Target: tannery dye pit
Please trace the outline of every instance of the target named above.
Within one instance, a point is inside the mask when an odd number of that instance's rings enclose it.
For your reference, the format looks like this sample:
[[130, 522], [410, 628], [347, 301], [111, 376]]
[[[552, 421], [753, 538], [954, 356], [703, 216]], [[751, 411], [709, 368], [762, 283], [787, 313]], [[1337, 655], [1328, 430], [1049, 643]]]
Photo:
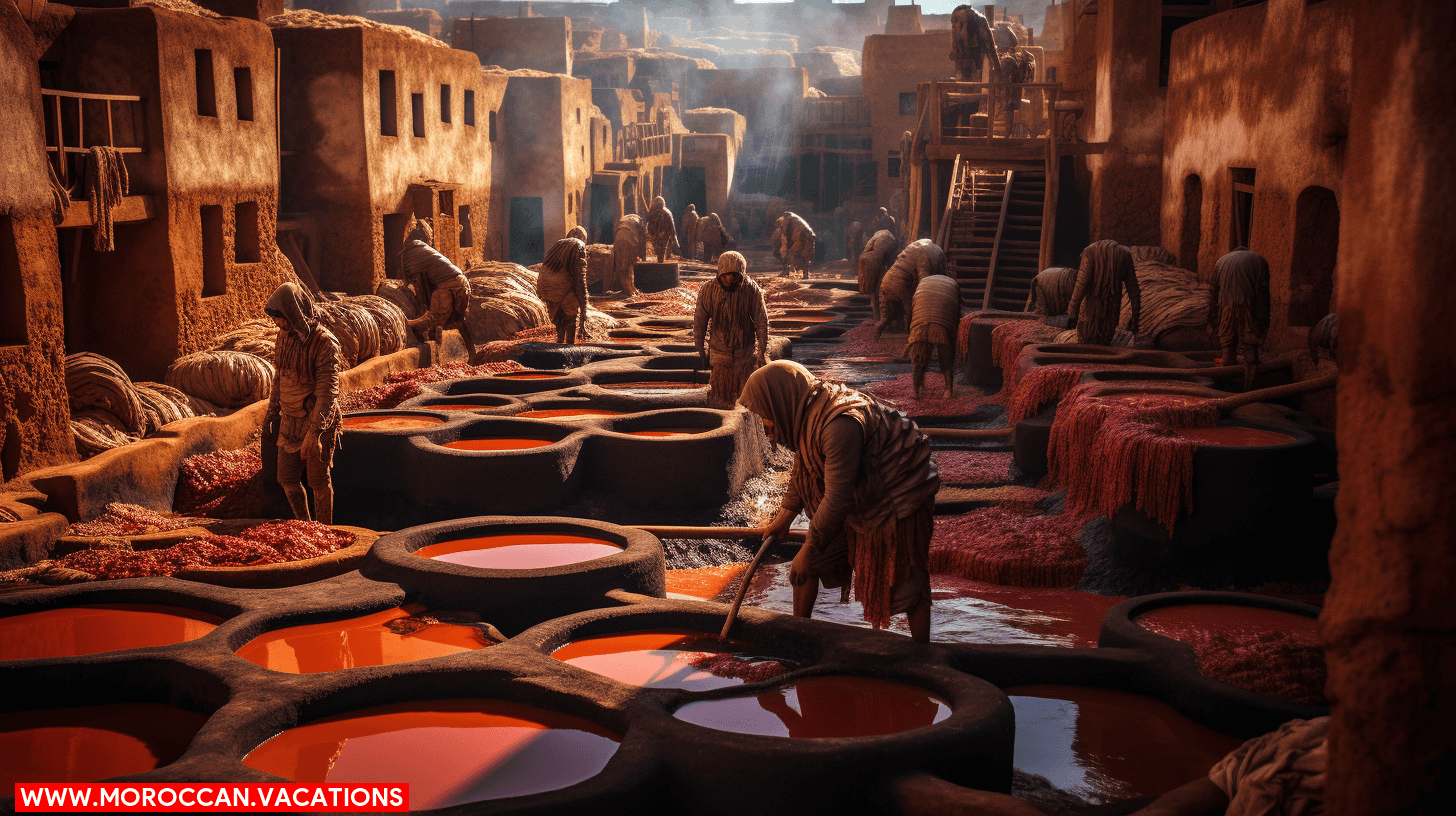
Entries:
[[417, 556], [454, 564], [485, 569], [507, 569], [518, 570], [541, 569], [585, 562], [622, 552], [622, 547], [612, 543], [585, 537], [561, 534], [529, 534], [488, 536], [443, 542], [422, 548], [416, 552]]
[[346, 429], [391, 430], [420, 430], [443, 424], [444, 418], [413, 415], [353, 415], [342, 418], [342, 426]]
[[456, 440], [444, 443], [443, 447], [457, 450], [476, 451], [506, 451], [523, 450], [545, 446], [553, 444], [552, 440], [520, 438], [491, 438], [489, 439], [468, 439]]
[[0, 785], [41, 780], [60, 782], [91, 782], [149, 771], [177, 760], [207, 719], [206, 715], [164, 704], [135, 702], [48, 709], [6, 713], [0, 722]]
[[783, 687], [751, 696], [722, 698], [689, 703], [675, 711], [674, 716], [683, 721], [720, 731], [802, 739], [872, 737], [899, 733], [926, 727], [945, 720], [952, 713], [949, 705], [937, 696], [911, 685], [874, 678], [842, 675], [803, 678]]
[[790, 670], [792, 665], [770, 657], [755, 656], [752, 649], [744, 644], [720, 641], [700, 633], [677, 631], [601, 636], [575, 641], [555, 651], [552, 656], [568, 664], [627, 684], [652, 688], [673, 688], [694, 691], [703, 691], [746, 683], [770, 680]]
[[87, 655], [120, 650], [166, 646], [187, 642], [206, 635], [224, 621], [220, 616], [193, 610], [147, 604], [109, 604], [103, 605], [71, 607], [11, 615], [0, 619], [0, 660], [25, 660], [43, 658]]
[[360, 618], [287, 627], [256, 637], [237, 651], [239, 656], [262, 667], [286, 673], [309, 674], [368, 666], [380, 666], [425, 659], [483, 648], [491, 644], [477, 627], [442, 620], [423, 614], [423, 608], [415, 606], [387, 610]]

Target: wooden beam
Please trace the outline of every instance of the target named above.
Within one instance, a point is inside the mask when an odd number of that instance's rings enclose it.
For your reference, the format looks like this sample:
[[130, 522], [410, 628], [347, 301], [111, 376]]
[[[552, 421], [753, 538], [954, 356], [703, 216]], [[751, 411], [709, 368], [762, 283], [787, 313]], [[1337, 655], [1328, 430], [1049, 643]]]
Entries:
[[1015, 170], [1007, 170], [999, 220], [988, 266], [985, 287], [983, 293], [982, 310], [989, 308], [989, 298], [994, 282], [999, 251], [1006, 226], [1007, 213], [1009, 208], [1010, 196], [1015, 177]]

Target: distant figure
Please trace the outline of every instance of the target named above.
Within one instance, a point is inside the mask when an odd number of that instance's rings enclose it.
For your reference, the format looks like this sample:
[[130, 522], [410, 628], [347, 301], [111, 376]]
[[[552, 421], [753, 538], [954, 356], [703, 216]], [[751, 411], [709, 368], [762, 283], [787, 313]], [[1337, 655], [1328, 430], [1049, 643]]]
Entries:
[[441, 341], [443, 329], [454, 328], [458, 330], [469, 354], [473, 357], [476, 351], [470, 326], [465, 319], [469, 301], [470, 284], [463, 272], [432, 246], [432, 235], [428, 223], [417, 220], [407, 237], [401, 256], [401, 267], [404, 281], [415, 290], [424, 308], [424, 313], [418, 318], [408, 321], [409, 328], [422, 340]]
[[815, 233], [806, 221], [796, 214], [787, 211], [782, 215], [780, 257], [786, 275], [791, 276], [797, 268], [806, 279], [813, 263], [815, 251]]
[[665, 263], [671, 256], [671, 247], [677, 243], [677, 234], [673, 215], [666, 205], [663, 196], [658, 196], [653, 199], [652, 207], [646, 215], [645, 222], [648, 236], [659, 263]]
[[584, 244], [589, 243], [588, 235], [584, 227], [580, 225], [574, 225], [568, 232], [565, 237], [579, 240]]
[[1321, 347], [1328, 352], [1331, 359], [1337, 361], [1338, 327], [1338, 318], [1336, 313], [1331, 313], [1319, 321], [1310, 331], [1308, 339], [1311, 360], [1318, 365], [1319, 359], [1318, 351]]
[[857, 278], [859, 291], [871, 298], [873, 317], [877, 323], [880, 318], [879, 292], [882, 280], [886, 272], [894, 262], [899, 252], [899, 242], [891, 230], [881, 230], [873, 234], [858, 257], [858, 273]]
[[887, 208], [881, 207], [871, 222], [867, 232], [871, 237], [882, 230], [886, 230], [892, 233], [896, 233], [896, 220], [893, 216], [889, 214]]
[[700, 219], [696, 211], [695, 205], [690, 203], [682, 215], [679, 233], [679, 239], [681, 243], [683, 257], [688, 260], [693, 260], [697, 258], [696, 246], [698, 239], [698, 226]]
[[584, 242], [576, 238], [565, 238], [558, 241], [547, 253], [537, 277], [536, 294], [546, 307], [557, 333], [557, 344], [575, 344], [579, 336], [584, 336], [588, 300], [586, 290], [587, 254]]
[[996, 64], [997, 48], [990, 25], [985, 16], [967, 4], [955, 8], [951, 15], [952, 42], [949, 57], [955, 64], [957, 79], [961, 81], [974, 81], [979, 79], [984, 59], [990, 57], [992, 66]]
[[1208, 296], [1208, 323], [1215, 328], [1221, 344], [1224, 365], [1233, 365], [1241, 361], [1245, 369], [1245, 386], [1251, 387], [1255, 368], [1260, 361], [1260, 350], [1268, 330], [1270, 319], [1270, 275], [1268, 265], [1262, 256], [1242, 246], [1221, 257], [1215, 264]]
[[609, 285], [604, 282], [604, 289], [618, 290], [627, 295], [635, 295], [634, 270], [635, 263], [646, 258], [647, 235], [645, 225], [641, 217], [635, 214], [629, 214], [622, 217], [617, 223], [614, 234], [613, 247], [613, 267], [614, 279]]
[[729, 222], [727, 228], [730, 235], [735, 239], [744, 237], [744, 228], [738, 216], [730, 213]]
[[722, 252], [734, 246], [734, 242], [731, 236], [724, 230], [720, 217], [715, 213], [710, 213], [707, 218], [700, 221], [699, 228], [699, 241], [703, 246], [703, 262], [715, 263]]
[[1071, 300], [1078, 270], [1068, 267], [1050, 267], [1039, 273], [1033, 280], [1031, 299], [1031, 309], [1034, 313], [1048, 317], [1065, 315]]
[[932, 275], [920, 281], [914, 293], [912, 314], [906, 350], [912, 364], [912, 380], [916, 400], [921, 399], [924, 377], [932, 355], [938, 355], [944, 384], [944, 394], [947, 399], [954, 399], [953, 377], [955, 364], [955, 341], [960, 319], [960, 289], [956, 280], [944, 275]]
[[845, 233], [845, 259], [854, 261], [865, 248], [865, 235], [864, 228], [861, 222], [855, 221], [848, 226]]
[[313, 301], [301, 286], [289, 281], [278, 287], [263, 309], [279, 327], [275, 352], [276, 370], [264, 423], [264, 433], [277, 435], [277, 480], [284, 490], [296, 519], [307, 521], [312, 519], [303, 482], [305, 474], [314, 498], [317, 521], [332, 524], [333, 493], [330, 470], [343, 416], [338, 403], [343, 365], [338, 339], [314, 319]]
[[[746, 259], [739, 253], [730, 251], [722, 254], [717, 261], [718, 275], [699, 289], [695, 311], [694, 341], [698, 353], [711, 368], [710, 378], [709, 408], [732, 409], [748, 377], [765, 362], [768, 333], [768, 318], [762, 292], [754, 280], [746, 275]], [[705, 333], [708, 342], [705, 350]]]
[[921, 239], [912, 243], [901, 252], [882, 280], [880, 288], [880, 319], [876, 326], [875, 336], [879, 337], [891, 323], [902, 321], [907, 330], [912, 325], [914, 304], [913, 299], [919, 282], [933, 275], [945, 275], [947, 270], [946, 256], [939, 246], [929, 239]]
[[1079, 344], [1110, 345], [1118, 327], [1124, 288], [1131, 303], [1131, 318], [1127, 329], [1133, 336], [1137, 334], [1141, 309], [1141, 296], [1130, 251], [1109, 238], [1084, 248], [1068, 310], [1068, 327], [1077, 329]]

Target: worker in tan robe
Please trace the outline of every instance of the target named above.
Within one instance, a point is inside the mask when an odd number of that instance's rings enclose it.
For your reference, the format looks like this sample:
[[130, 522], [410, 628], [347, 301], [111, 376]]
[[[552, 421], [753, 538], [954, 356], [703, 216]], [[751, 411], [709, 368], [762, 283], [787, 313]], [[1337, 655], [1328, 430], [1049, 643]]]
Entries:
[[709, 407], [731, 410], [750, 374], [765, 363], [768, 335], [768, 317], [762, 291], [755, 281], [747, 275], [745, 258], [739, 252], [722, 253], [717, 262], [718, 275], [699, 289], [695, 310], [694, 342], [698, 353], [710, 368]]
[[894, 234], [896, 230], [896, 219], [891, 215], [885, 207], [881, 207], [870, 224], [867, 233], [872, 236], [882, 230], [886, 230]]
[[920, 282], [931, 275], [947, 275], [947, 259], [941, 248], [929, 239], [921, 239], [912, 243], [899, 253], [895, 261], [882, 278], [879, 291], [880, 310], [875, 332], [877, 338], [893, 323], [902, 322], [907, 332], [912, 324], [915, 292]]
[[618, 290], [627, 295], [635, 295], [634, 271], [636, 262], [646, 259], [647, 237], [646, 227], [641, 217], [635, 214], [627, 214], [619, 220], [615, 228], [613, 246], [613, 264], [614, 280], [608, 285], [604, 283], [604, 289]]
[[847, 228], [845, 234], [845, 260], [855, 261], [864, 250], [866, 241], [863, 223], [854, 220]]
[[587, 253], [583, 242], [575, 238], [565, 238], [560, 240], [548, 251], [537, 275], [536, 294], [546, 307], [557, 333], [557, 343], [572, 344], [585, 335], [585, 322], [588, 302], [586, 290]]
[[858, 288], [861, 293], [869, 296], [872, 306], [873, 318], [877, 324], [880, 317], [879, 292], [884, 275], [893, 264], [899, 253], [899, 241], [890, 230], [882, 230], [873, 234], [858, 257], [857, 278]]
[[1262, 256], [1242, 246], [1219, 258], [1215, 265], [1208, 296], [1207, 320], [1219, 336], [1224, 365], [1234, 365], [1241, 361], [1245, 368], [1246, 387], [1251, 387], [1255, 368], [1260, 363], [1260, 349], [1266, 337], [1270, 320], [1270, 276], [1268, 264]]
[[406, 240], [401, 256], [401, 266], [404, 281], [415, 290], [425, 309], [423, 315], [407, 322], [409, 327], [421, 340], [441, 341], [443, 329], [453, 328], [458, 330], [469, 354], [473, 358], [476, 353], [472, 332], [466, 318], [470, 288], [468, 280], [462, 271], [433, 247], [431, 230], [426, 222], [416, 221]]
[[698, 225], [699, 233], [698, 240], [703, 246], [702, 260], [711, 263], [715, 263], [723, 251], [733, 248], [735, 244], [732, 238], [724, 228], [718, 213], [711, 213]]
[[1141, 307], [1140, 291], [1131, 254], [1127, 248], [1110, 239], [1096, 242], [1084, 249], [1067, 312], [1069, 328], [1077, 329], [1079, 344], [1110, 345], [1118, 328], [1124, 289], [1131, 303], [1131, 317], [1126, 331], [1135, 336], [1138, 330]]
[[790, 276], [798, 269], [806, 279], [813, 264], [815, 253], [815, 232], [803, 218], [794, 213], [787, 211], [783, 213], [781, 226], [778, 234], [780, 239], [779, 256], [783, 265], [784, 274]]
[[821, 381], [799, 363], [777, 360], [755, 371], [745, 386], [739, 403], [763, 420], [769, 439], [795, 452], [789, 482], [780, 510], [768, 526], [769, 535], [784, 534], [802, 509], [810, 518], [810, 533], [789, 569], [796, 616], [811, 617], [820, 584], [844, 588], [840, 599], [846, 599], [849, 585], [864, 609], [864, 619], [877, 629], [888, 625], [893, 615], [905, 612], [915, 642], [929, 643], [931, 600], [928, 555], [932, 532], [934, 499], [940, 480], [931, 456], [930, 441], [907, 416], [848, 386]]
[[645, 218], [645, 224], [649, 240], [659, 263], [665, 263], [672, 256], [672, 248], [677, 245], [678, 239], [673, 215], [667, 207], [663, 196], [658, 196], [653, 199], [652, 206]]
[[697, 260], [697, 253], [696, 246], [698, 242], [699, 223], [701, 221], [694, 204], [689, 203], [681, 217], [681, 224], [678, 235], [682, 250], [682, 256], [688, 260]]
[[[277, 436], [277, 480], [284, 490], [296, 519], [332, 524], [333, 494], [330, 471], [343, 416], [338, 403], [343, 366], [338, 339], [315, 320], [313, 302], [305, 290], [293, 282], [283, 283], [270, 298], [263, 311], [279, 326], [275, 350], [276, 369], [264, 422], [264, 433]], [[314, 498], [316, 513], [312, 515], [303, 483], [305, 476]]]
[[954, 398], [953, 376], [955, 364], [955, 340], [960, 319], [960, 288], [955, 280], [945, 275], [932, 275], [919, 282], [914, 294], [912, 318], [907, 340], [906, 354], [911, 361], [913, 385], [916, 399], [920, 399], [926, 373], [932, 356], [938, 356], [944, 384], [944, 394], [947, 399]]

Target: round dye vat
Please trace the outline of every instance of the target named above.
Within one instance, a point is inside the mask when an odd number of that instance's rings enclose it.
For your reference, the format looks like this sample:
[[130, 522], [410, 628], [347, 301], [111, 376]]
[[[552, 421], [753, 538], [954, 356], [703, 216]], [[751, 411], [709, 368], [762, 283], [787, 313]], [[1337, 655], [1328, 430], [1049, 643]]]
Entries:
[[415, 430], [428, 428], [443, 424], [444, 418], [413, 415], [395, 414], [375, 414], [371, 415], [356, 415], [343, 417], [341, 424], [346, 429], [389, 430]]
[[519, 418], [554, 419], [563, 419], [621, 415], [625, 412], [600, 409], [572, 408], [563, 408], [561, 409], [548, 409], [527, 411], [514, 415]]
[[1212, 766], [1242, 742], [1198, 724], [1158, 701], [1130, 693], [1074, 686], [1032, 685], [1005, 689], [1015, 709], [1016, 731], [1013, 765], [1018, 770], [1043, 776], [1056, 787], [1097, 803], [1162, 794], [1205, 775]]
[[423, 608], [411, 606], [387, 610], [360, 618], [290, 627], [272, 631], [251, 640], [236, 653], [241, 657], [265, 668], [288, 673], [318, 673], [367, 666], [390, 665], [480, 649], [490, 645], [477, 627], [445, 623], [431, 624], [407, 634], [398, 634], [386, 625], [422, 612]]
[[120, 650], [173, 645], [205, 636], [223, 622], [223, 618], [207, 613], [175, 607], [145, 604], [108, 604], [55, 609], [0, 618], [0, 660], [8, 660], [79, 656]]
[[1227, 426], [1217, 426], [1206, 428], [1179, 429], [1177, 433], [1180, 437], [1194, 441], [1201, 445], [1235, 447], [1257, 447], [1282, 445], [1294, 442], [1294, 437], [1278, 432], [1243, 427]]
[[1186, 604], [1155, 609], [1134, 619], [1142, 628], [1187, 644], [1192, 650], [1199, 673], [1224, 683], [1262, 695], [1320, 705], [1328, 704], [1323, 692], [1327, 679], [1326, 658], [1318, 637], [1317, 618], [1295, 613], [1233, 604]]
[[621, 546], [602, 540], [572, 535], [548, 534], [499, 535], [463, 539], [438, 543], [421, 548], [415, 555], [440, 561], [478, 568], [519, 570], [558, 567], [592, 560], [623, 552]]
[[768, 680], [784, 673], [790, 669], [779, 661], [750, 654], [746, 645], [734, 642], [722, 642], [704, 633], [681, 630], [670, 630], [594, 637], [572, 642], [554, 652], [552, 656], [566, 663], [627, 684], [652, 688], [670, 688], [701, 691]]
[[658, 429], [622, 432], [628, 435], [650, 437], [678, 437], [705, 433], [713, 429], [703, 428], [663, 428]]
[[516, 438], [490, 438], [486, 439], [465, 439], [445, 443], [443, 447], [459, 450], [478, 451], [500, 451], [521, 450], [547, 446], [555, 443], [551, 440]]
[[458, 699], [398, 703], [336, 715], [286, 730], [256, 748], [243, 759], [244, 765], [300, 783], [365, 783], [386, 780], [408, 783], [410, 810], [423, 810], [560, 789], [596, 776], [618, 748], [620, 737], [586, 720], [517, 703], [480, 699]]
[[872, 678], [844, 675], [803, 678], [792, 684], [753, 696], [727, 698], [690, 703], [677, 710], [674, 716], [683, 721], [718, 730], [761, 735], [798, 738], [838, 738], [878, 736], [903, 732], [931, 725], [950, 717], [951, 710], [946, 702], [929, 692], [912, 685]]
[[501, 407], [499, 406], [492, 406], [472, 404], [460, 404], [435, 404], [426, 406], [429, 410], [448, 411], [478, 411]]
[[646, 396], [706, 389], [707, 385], [676, 381], [658, 381], [656, 382], [635, 382], [598, 384], [599, 387], [632, 395]]
[[1135, 622], [1152, 631], [1177, 639], [1196, 633], [1227, 634], [1237, 632], [1281, 632], [1308, 637], [1312, 641], [1317, 640], [1318, 622], [1316, 618], [1295, 613], [1235, 604], [1180, 604], [1159, 608], [1137, 616]]
[[89, 782], [148, 771], [169, 764], [182, 755], [207, 718], [201, 714], [159, 703], [124, 703], [6, 713], [0, 723], [0, 790], [10, 796], [15, 782]]
[[518, 373], [507, 373], [495, 375], [499, 377], [517, 379], [553, 379], [565, 376], [565, 374], [537, 372], [520, 372]]

